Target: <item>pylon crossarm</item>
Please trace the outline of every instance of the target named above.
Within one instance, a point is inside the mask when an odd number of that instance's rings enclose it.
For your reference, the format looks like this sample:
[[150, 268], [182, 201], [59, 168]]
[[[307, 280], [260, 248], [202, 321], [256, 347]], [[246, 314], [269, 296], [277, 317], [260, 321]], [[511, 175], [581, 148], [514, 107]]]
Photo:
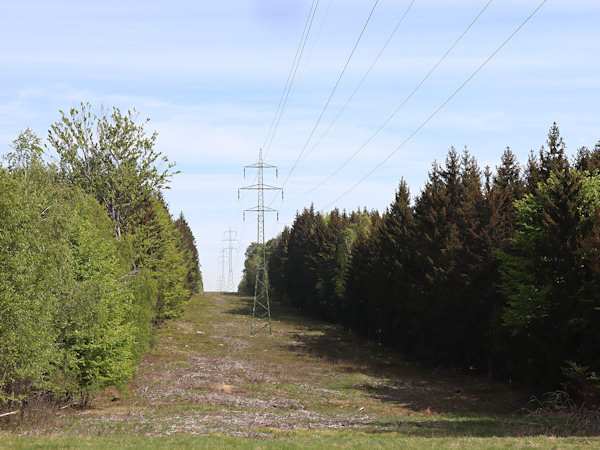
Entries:
[[249, 185], [251, 186], [247, 186], [239, 188], [238, 190], [259, 190], [259, 186], [257, 185]]
[[272, 168], [276, 169], [277, 172], [277, 166], [276, 166], [264, 163], [265, 162], [261, 162], [250, 165], [248, 165], [244, 166], [244, 169], [248, 168], [261, 169], [268, 168]]
[[239, 188], [238, 190], [281, 190], [281, 188], [274, 186], [267, 185], [263, 185], [262, 189], [260, 187], [260, 185], [254, 184], [256, 185], [252, 185]]
[[245, 209], [244, 212], [255, 212], [259, 213], [264, 212], [278, 212], [276, 211], [278, 210], [267, 207], [262, 207], [262, 209], [258, 209], [258, 207], [252, 207], [254, 208]]

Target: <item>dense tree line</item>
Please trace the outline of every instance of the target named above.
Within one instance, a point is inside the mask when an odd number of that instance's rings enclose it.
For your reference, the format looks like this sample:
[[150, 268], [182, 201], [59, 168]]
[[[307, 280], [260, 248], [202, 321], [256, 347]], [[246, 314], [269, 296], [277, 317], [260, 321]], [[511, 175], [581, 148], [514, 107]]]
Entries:
[[143, 124], [138, 124], [134, 113], [123, 114], [116, 108], [108, 115], [94, 116], [89, 105], [72, 110], [51, 127], [46, 145], [30, 130], [23, 131], [5, 156], [0, 171], [0, 408], [24, 407], [34, 395], [85, 403], [90, 396], [109, 385], [122, 385], [129, 380], [150, 343], [153, 326], [167, 318], [177, 316], [192, 292], [203, 288], [193, 235], [183, 214], [173, 221], [161, 194], [173, 173], [171, 166], [160, 172], [156, 162], [169, 162], [154, 149], [156, 135], [147, 136]]
[[[262, 245], [255, 243], [251, 243], [248, 247], [245, 252], [244, 266], [242, 278], [238, 286], [238, 293], [244, 295], [254, 295], [256, 283], [256, 275], [259, 258], [262, 258]], [[270, 248], [273, 240], [271, 240], [266, 243], [265, 255], [268, 261], [270, 253]]]
[[384, 213], [361, 211], [348, 214], [337, 210], [324, 214], [309, 208], [296, 215], [294, 223], [270, 243], [269, 279], [272, 296], [310, 315], [337, 322], [372, 339], [399, 348], [407, 357], [427, 364], [475, 370], [506, 379], [516, 379], [548, 387], [566, 380], [589, 385], [600, 371], [600, 249], [600, 143], [593, 149], [581, 148], [570, 162], [556, 123], [549, 130], [547, 143], [536, 153], [531, 153], [523, 171], [512, 151], [507, 147], [494, 174], [487, 166], [483, 171], [466, 148], [462, 153], [450, 148], [444, 164], [434, 162], [423, 190], [412, 200], [406, 183], [401, 181], [393, 202]]

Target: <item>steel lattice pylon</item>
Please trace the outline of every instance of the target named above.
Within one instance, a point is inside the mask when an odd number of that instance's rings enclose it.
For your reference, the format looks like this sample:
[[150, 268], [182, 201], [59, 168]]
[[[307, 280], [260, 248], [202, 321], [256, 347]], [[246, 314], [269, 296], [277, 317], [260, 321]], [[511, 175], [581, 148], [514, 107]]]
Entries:
[[264, 216], [265, 212], [277, 212], [276, 210], [264, 205], [264, 190], [281, 190], [281, 188], [269, 185], [265, 185], [263, 179], [263, 173], [265, 168], [271, 168], [276, 170], [276, 176], [278, 175], [276, 166], [268, 165], [263, 162], [262, 149], [259, 149], [259, 159], [258, 163], [244, 167], [244, 176], [247, 169], [257, 169], [257, 183], [249, 186], [243, 187], [238, 190], [238, 199], [240, 190], [257, 190], [257, 206], [249, 209], [244, 210], [244, 220], [246, 212], [253, 212], [257, 213], [257, 242], [260, 246], [257, 256], [257, 263], [253, 310], [251, 329], [251, 335], [263, 329], [268, 327], [270, 335], [272, 333], [271, 322], [270, 305], [268, 291], [268, 285], [266, 265], [266, 252], [264, 230]]
[[221, 273], [218, 279], [218, 291], [222, 292], [225, 291], [225, 274], [224, 276], [225, 268], [225, 249], [222, 249], [218, 259], [221, 265]]
[[225, 289], [226, 292], [233, 292], [234, 290], [233, 263], [232, 265], [233, 260], [232, 255], [233, 251], [237, 252], [237, 248], [232, 246], [234, 242], [239, 242], [237, 238], [231, 236], [237, 235], [236, 231], [232, 231], [230, 226], [229, 230], [224, 232], [227, 236], [227, 238], [222, 240], [222, 242], [227, 242], [227, 246], [224, 250], [228, 251], [228, 272], [227, 281]]

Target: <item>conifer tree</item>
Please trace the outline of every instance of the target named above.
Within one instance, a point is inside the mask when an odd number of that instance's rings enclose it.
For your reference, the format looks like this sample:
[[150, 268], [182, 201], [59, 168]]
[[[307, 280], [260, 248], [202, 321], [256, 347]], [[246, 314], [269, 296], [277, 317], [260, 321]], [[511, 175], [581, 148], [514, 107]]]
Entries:
[[500, 164], [496, 169], [496, 175], [493, 177], [494, 185], [501, 190], [506, 190], [510, 193], [510, 197], [514, 199], [520, 198], [523, 193], [523, 185], [520, 176], [520, 167], [516, 156], [508, 146], [501, 155]]
[[378, 339], [401, 348], [411, 347], [416, 339], [414, 327], [414, 314], [418, 301], [413, 294], [415, 273], [413, 261], [413, 242], [415, 235], [415, 224], [413, 211], [410, 205], [410, 193], [406, 182], [402, 179], [396, 192], [394, 201], [382, 217], [380, 224], [372, 235], [374, 259], [372, 263], [373, 267], [370, 274], [373, 291], [373, 320], [379, 324], [380, 335]]
[[600, 337], [600, 179], [596, 172], [600, 143], [591, 151], [582, 147], [572, 165], [578, 170], [570, 170], [558, 128], [554, 123], [548, 134], [548, 140], [538, 153], [531, 152], [522, 176], [516, 156], [507, 146], [493, 175], [488, 166], [482, 174], [474, 157], [466, 149], [460, 154], [451, 148], [443, 165], [434, 162], [425, 186], [411, 207], [408, 188], [402, 180], [395, 198], [384, 214], [355, 211], [348, 216], [335, 210], [325, 216], [309, 208], [298, 214], [291, 228], [278, 237], [271, 268], [282, 267], [279, 285], [290, 303], [307, 314], [338, 322], [378, 342], [394, 345], [409, 357], [426, 363], [487, 371], [490, 375], [518, 378], [534, 383], [561, 381], [566, 373], [587, 377], [600, 372], [597, 356]]
[[416, 333], [423, 337], [413, 350], [417, 358], [430, 362], [437, 360], [447, 362], [450, 357], [451, 348], [457, 341], [454, 330], [446, 327], [453, 319], [448, 315], [455, 310], [452, 278], [453, 256], [460, 247], [458, 224], [455, 219], [459, 204], [460, 182], [460, 164], [458, 155], [452, 147], [446, 159], [445, 169], [434, 162], [425, 187], [415, 201], [415, 216], [420, 235], [415, 241], [415, 264], [421, 275], [417, 281], [415, 293], [421, 300], [415, 313]]
[[321, 312], [320, 316], [327, 318], [325, 319], [335, 321], [339, 314], [339, 300], [337, 297], [337, 285], [341, 277], [339, 270], [339, 254], [340, 236], [346, 224], [344, 219], [337, 209], [333, 209], [328, 215], [323, 216], [318, 213], [313, 232], [316, 240], [318, 252], [314, 257], [312, 263], [318, 279], [317, 284], [317, 302], [316, 309]]
[[569, 169], [569, 163], [565, 151], [566, 146], [560, 134], [557, 124], [554, 122], [549, 131], [546, 143], [547, 145], [547, 150], [543, 145], [539, 151], [540, 163], [540, 172], [542, 180], [547, 180], [552, 173], [561, 173]]
[[187, 221], [182, 211], [174, 223], [181, 235], [180, 248], [185, 253], [186, 261], [188, 265], [188, 269], [186, 279], [186, 288], [193, 292], [197, 292], [202, 290], [202, 281], [198, 252], [195, 242], [195, 238]]
[[524, 174], [525, 188], [525, 193], [536, 193], [538, 184], [542, 179], [540, 164], [537, 157], [531, 149], [526, 165]]
[[595, 145], [593, 150], [588, 149], [587, 147], [583, 146], [579, 148], [573, 162], [573, 166], [576, 170], [581, 171], [585, 171], [592, 172], [597, 171], [600, 167], [600, 141]]
[[380, 217], [374, 216], [370, 234], [365, 228], [358, 233], [351, 255], [347, 273], [345, 286], [346, 290], [345, 301], [342, 308], [343, 323], [350, 329], [371, 338], [375, 336], [379, 325], [373, 322], [371, 311], [373, 292], [378, 290], [381, 286], [374, 284], [373, 275], [375, 256], [374, 240], [369, 238], [380, 225]]
[[272, 245], [270, 257], [268, 259], [269, 285], [270, 285], [273, 299], [286, 303], [288, 299], [287, 296], [287, 282], [286, 269], [288, 257], [288, 247], [290, 235], [290, 228], [285, 226], [283, 230], [274, 240]]
[[[297, 308], [302, 309], [308, 304], [313, 304], [316, 294], [317, 274], [311, 264], [311, 258], [317, 251], [317, 246], [315, 241], [313, 232], [316, 216], [313, 205], [308, 209], [305, 208], [301, 214], [297, 215], [290, 232], [288, 247], [288, 257], [285, 269], [286, 276], [288, 280], [288, 296], [292, 304]], [[311, 314], [310, 310], [305, 313]]]

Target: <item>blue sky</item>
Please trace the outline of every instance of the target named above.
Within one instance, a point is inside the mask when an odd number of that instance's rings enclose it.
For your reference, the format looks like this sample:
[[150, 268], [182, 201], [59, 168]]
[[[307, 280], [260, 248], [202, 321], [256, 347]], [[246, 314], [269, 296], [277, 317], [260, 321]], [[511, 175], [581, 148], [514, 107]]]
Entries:
[[[256, 238], [256, 220], [249, 214], [243, 222], [242, 211], [255, 205], [257, 199], [250, 193], [237, 200], [237, 188], [253, 183], [251, 175], [243, 179], [243, 166], [255, 163], [273, 119], [313, 0], [224, 0], [220, 2], [176, 1], [102, 1], [23, 1], [2, 3], [0, 17], [0, 84], [0, 152], [4, 152], [19, 132], [29, 127], [45, 138], [50, 125], [59, 119], [59, 112], [89, 101], [99, 112], [100, 106], [139, 110], [141, 118], [151, 117], [149, 129], [159, 132], [158, 149], [177, 162], [178, 174], [166, 196], [175, 215], [183, 210], [196, 236], [206, 288], [215, 289], [221, 268], [217, 262], [225, 232], [231, 225], [240, 240], [235, 277], [239, 281], [245, 247]], [[592, 146], [600, 139], [600, 1], [549, 1], [454, 98], [380, 168], [355, 189], [333, 204], [341, 209], [369, 208], [386, 209], [402, 176], [417, 195], [434, 160], [443, 160], [449, 147], [468, 147], [482, 166], [495, 166], [503, 149], [509, 145], [524, 164], [530, 149], [539, 150], [553, 121], [557, 122], [571, 154], [581, 145]], [[319, 189], [307, 194], [365, 142], [419, 83], [489, 0], [415, 0], [400, 28], [346, 109], [322, 140], [293, 171], [284, 187], [285, 201], [267, 199], [280, 213], [280, 221], [266, 217], [266, 237], [272, 237], [294, 218], [295, 212], [314, 202], [316, 209], [326, 208], [392, 152], [438, 108], [542, 2], [533, 0], [494, 0], [450, 54], [387, 125], [346, 167]], [[375, 2], [367, 0], [320, 0], [296, 78], [266, 161], [279, 167], [280, 179], [267, 171], [265, 183], [283, 183], [314, 127]], [[406, 10], [411, 0], [379, 0], [359, 45], [307, 149], [311, 149], [354, 90]]]

